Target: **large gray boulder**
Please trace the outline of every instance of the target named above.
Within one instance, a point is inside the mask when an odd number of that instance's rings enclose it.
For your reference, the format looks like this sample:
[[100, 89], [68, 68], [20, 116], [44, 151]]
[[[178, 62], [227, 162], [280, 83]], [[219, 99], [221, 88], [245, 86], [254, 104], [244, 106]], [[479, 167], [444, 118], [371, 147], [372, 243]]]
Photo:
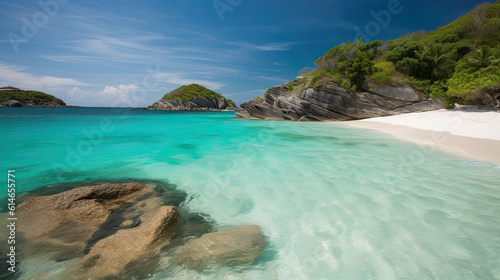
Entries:
[[16, 100], [9, 100], [5, 102], [4, 101], [3, 106], [8, 107], [22, 107], [22, 103], [20, 101]]
[[228, 108], [228, 107], [224, 98], [215, 98], [209, 99], [205, 97], [196, 97], [186, 102], [166, 100], [160, 100], [154, 103], [145, 109], [152, 110], [181, 110], [188, 111], [186, 110], [203, 111], [209, 111], [216, 110], [214, 111], [223, 110], [234, 110], [238, 108]]
[[398, 87], [390, 86], [378, 85], [365, 81], [362, 87], [363, 90], [385, 97], [392, 99], [411, 102], [417, 102], [426, 100], [425, 95], [421, 92], [414, 89], [408, 86], [404, 86]]
[[291, 95], [287, 86], [292, 83], [296, 83], [297, 79], [288, 83], [268, 89], [264, 101], [254, 99], [241, 105], [242, 110], [235, 115], [244, 118], [271, 120], [316, 121], [344, 121], [394, 115], [405, 113], [429, 111], [433, 110], [444, 109], [445, 105], [442, 100], [432, 99], [427, 99], [419, 92], [411, 88], [405, 87], [400, 88], [383, 86], [376, 87], [368, 85], [372, 91], [360, 92], [354, 92], [335, 85], [327, 85], [321, 88], [308, 88], [297, 94]]
[[215, 101], [215, 105], [212, 101], [205, 97], [196, 97], [191, 100], [193, 103], [200, 107], [204, 107], [208, 108], [215, 109], [218, 107], [216, 102]]
[[192, 269], [202, 269], [214, 264], [221, 265], [234, 265], [247, 264], [251, 263], [262, 254], [266, 246], [264, 234], [259, 226], [251, 225], [246, 226], [237, 226], [221, 230], [217, 232], [209, 233], [203, 235], [199, 238], [189, 240], [186, 245], [179, 247], [175, 252], [175, 256], [171, 259], [176, 263], [185, 265]]

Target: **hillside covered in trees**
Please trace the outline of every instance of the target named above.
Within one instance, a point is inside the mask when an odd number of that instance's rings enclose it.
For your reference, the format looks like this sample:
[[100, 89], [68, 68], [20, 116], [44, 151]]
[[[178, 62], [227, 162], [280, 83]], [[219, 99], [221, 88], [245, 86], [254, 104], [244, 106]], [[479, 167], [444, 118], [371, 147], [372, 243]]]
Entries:
[[305, 74], [300, 83], [288, 86], [291, 93], [298, 93], [310, 87], [320, 88], [328, 84], [333, 84], [355, 91], [360, 91], [365, 81], [375, 84], [393, 86], [410, 86], [424, 93], [426, 97], [444, 98], [450, 108], [454, 103], [471, 104], [478, 104], [486, 97], [493, 103], [499, 101], [491, 97], [497, 95], [500, 87], [500, 0], [493, 3], [483, 3], [470, 12], [447, 25], [430, 32], [421, 31], [407, 34], [397, 39], [384, 42], [380, 40], [365, 42], [361, 39], [336, 46], [315, 61], [317, 67], [312, 71]]

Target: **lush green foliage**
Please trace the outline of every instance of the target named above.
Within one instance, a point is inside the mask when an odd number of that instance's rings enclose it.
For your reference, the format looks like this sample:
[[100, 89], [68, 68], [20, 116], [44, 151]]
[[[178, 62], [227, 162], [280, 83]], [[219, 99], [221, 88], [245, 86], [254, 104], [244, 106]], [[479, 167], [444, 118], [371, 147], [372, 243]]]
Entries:
[[3, 103], [9, 100], [12, 100], [27, 101], [31, 100], [38, 103], [42, 102], [46, 102], [61, 101], [62, 103], [62, 100], [51, 95], [43, 92], [37, 91], [27, 91], [25, 92], [0, 92], [0, 103]]
[[500, 68], [497, 66], [500, 61], [490, 47], [486, 46], [480, 46], [477, 50], [459, 61], [454, 74], [448, 81], [449, 93], [455, 96], [463, 97], [467, 98], [467, 97], [488, 86], [494, 85], [500, 82]]
[[388, 41], [384, 43], [380, 40], [364, 43], [361, 39], [354, 42], [348, 42], [334, 47], [315, 61], [317, 68], [313, 71], [306, 74], [302, 83], [317, 87], [330, 83], [354, 90], [360, 90], [364, 80], [367, 79], [377, 84], [392, 85], [404, 83], [422, 91], [429, 97], [444, 98], [450, 103], [458, 101], [465, 102], [471, 99], [478, 98], [477, 93], [483, 88], [500, 82], [500, 72], [499, 68], [500, 54], [498, 49], [500, 40], [500, 0], [492, 4], [488, 3], [479, 5], [475, 9], [451, 23], [428, 33], [422, 31], [405, 35], [398, 39]]
[[380, 61], [374, 64], [374, 72], [371, 76], [371, 81], [377, 84], [387, 85], [392, 83], [392, 78], [394, 74], [394, 65], [392, 62], [388, 61]]
[[165, 100], [178, 101], [187, 102], [191, 100], [196, 97], [205, 97], [211, 99], [215, 97], [220, 100], [221, 99], [225, 99], [227, 104], [236, 107], [235, 103], [230, 99], [226, 99], [222, 95], [203, 86], [198, 84], [191, 84], [189, 85], [184, 85], [164, 95], [162, 99]]
[[263, 102], [266, 100], [262, 97], [260, 96], [256, 96], [258, 97], [253, 98], [259, 101], [259, 102]]
[[337, 46], [333, 48], [322, 57], [314, 62], [319, 66], [316, 70], [309, 73], [312, 77], [312, 84], [315, 86], [320, 86], [326, 83], [331, 82], [336, 83], [350, 89], [355, 90], [360, 89], [365, 76], [371, 74], [375, 71], [374, 66], [374, 60], [378, 53], [379, 49], [383, 42], [379, 40], [367, 43], [363, 43], [361, 39], [352, 43], [348, 42]]

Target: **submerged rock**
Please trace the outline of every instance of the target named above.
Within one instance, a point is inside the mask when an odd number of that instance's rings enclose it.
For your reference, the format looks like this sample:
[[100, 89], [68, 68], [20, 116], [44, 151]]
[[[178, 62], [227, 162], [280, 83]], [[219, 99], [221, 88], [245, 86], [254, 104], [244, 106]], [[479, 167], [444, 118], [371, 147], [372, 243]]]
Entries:
[[[18, 206], [19, 224], [20, 252], [21, 270], [28, 271], [23, 277], [28, 278], [37, 274], [52, 279], [127, 279], [144, 276], [153, 272], [160, 267], [162, 257], [175, 255], [173, 264], [187, 265], [192, 268], [199, 268], [214, 264], [230, 265], [250, 263], [261, 254], [267, 244], [259, 226], [241, 226], [227, 229], [212, 233], [212, 223], [209, 217], [201, 213], [188, 211], [181, 206], [187, 197], [186, 193], [169, 188], [167, 184], [158, 183], [162, 188], [155, 183], [145, 185], [140, 183], [120, 183], [81, 187], [65, 191], [72, 183], [34, 190], [22, 198], [29, 197]], [[34, 263], [45, 270], [30, 269]], [[62, 265], [53, 268], [54, 263]]]
[[335, 85], [327, 85], [321, 88], [308, 88], [297, 94], [291, 94], [288, 87], [299, 82], [298, 79], [282, 85], [268, 89], [264, 101], [254, 99], [241, 105], [242, 111], [236, 115], [243, 118], [249, 118], [271, 120], [316, 121], [344, 121], [402, 114], [407, 113], [444, 109], [445, 105], [442, 100], [434, 99], [425, 99], [423, 94], [409, 87], [393, 87], [365, 84], [365, 92], [354, 92]]
[[179, 219], [179, 214], [176, 207], [168, 206], [162, 206], [155, 214], [150, 217], [144, 218], [145, 221], [139, 226], [135, 228], [119, 230], [118, 232], [96, 243], [87, 255], [76, 264], [63, 273], [63, 279], [110, 279], [122, 273], [126, 273], [127, 267], [132, 264], [147, 263], [157, 256], [161, 249], [169, 243], [170, 238], [173, 234]]
[[[53, 195], [30, 198], [19, 205], [17, 209], [19, 214], [22, 219], [20, 219], [19, 231], [23, 233], [25, 238], [30, 242], [45, 236], [50, 236], [54, 234], [62, 235], [61, 231], [70, 230], [73, 234], [79, 234], [73, 238], [81, 240], [88, 234], [82, 233], [105, 221], [113, 210], [119, 207], [121, 202], [131, 202], [154, 191], [141, 184], [135, 183], [128, 184], [108, 184], [96, 186], [83, 187]], [[74, 229], [82, 226], [82, 232]], [[71, 227], [67, 227], [70, 223]]]
[[[157, 196], [155, 191], [140, 183], [127, 183], [123, 184], [107, 184], [96, 186], [82, 187], [48, 196], [32, 197], [21, 203], [18, 208], [19, 220], [19, 230], [25, 242], [21, 253], [27, 257], [32, 257], [43, 253], [43, 257], [58, 260], [64, 260], [81, 257], [90, 249], [91, 251], [101, 242], [115, 236], [123, 236], [128, 229], [133, 230], [146, 240], [150, 240], [151, 231], [155, 231], [161, 234], [166, 226], [171, 224], [170, 220], [162, 225], [153, 214], [158, 212], [163, 202], [161, 198]], [[108, 269], [103, 267], [95, 269], [102, 269], [101, 274], [107, 274]], [[170, 212], [178, 213], [175, 207], [171, 207]], [[105, 255], [107, 250], [101, 249], [100, 254]], [[115, 251], [115, 248], [108, 247], [107, 251]], [[126, 246], [121, 246], [125, 250], [133, 249]], [[172, 214], [177, 220], [178, 214]]]
[[190, 240], [183, 246], [179, 247], [176, 251], [172, 260], [177, 263], [186, 265], [192, 269], [201, 269], [213, 264], [234, 265], [253, 263], [252, 262], [261, 255], [266, 245], [264, 234], [259, 226], [249, 225], [251, 226], [237, 226], [221, 230], [217, 232], [209, 233], [205, 234], [199, 238]]

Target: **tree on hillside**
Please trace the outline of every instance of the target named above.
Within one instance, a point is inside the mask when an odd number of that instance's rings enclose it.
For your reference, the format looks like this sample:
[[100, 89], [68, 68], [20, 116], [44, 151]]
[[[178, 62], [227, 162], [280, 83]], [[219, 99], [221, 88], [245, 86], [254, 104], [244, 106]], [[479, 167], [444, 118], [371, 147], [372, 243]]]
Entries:
[[429, 47], [427, 45], [423, 45], [419, 50], [414, 51], [415, 53], [415, 55], [420, 62], [420, 67], [423, 68], [423, 63], [427, 56], [429, 51]]
[[476, 40], [480, 37], [484, 35], [483, 33], [482, 27], [488, 17], [488, 11], [487, 13], [488, 7], [492, 4], [488, 2], [486, 2], [479, 5], [473, 10], [471, 12], [471, 16], [470, 25], [468, 26], [468, 30], [472, 37]]
[[486, 68], [493, 67], [499, 63], [500, 59], [496, 58], [494, 50], [491, 47], [483, 45], [478, 48], [471, 56], [468, 60], [470, 63], [481, 68]]
[[426, 53], [425, 58], [432, 62], [436, 68], [447, 65], [446, 64], [446, 62], [450, 62], [447, 56], [447, 49], [441, 44], [435, 44], [430, 47]]

